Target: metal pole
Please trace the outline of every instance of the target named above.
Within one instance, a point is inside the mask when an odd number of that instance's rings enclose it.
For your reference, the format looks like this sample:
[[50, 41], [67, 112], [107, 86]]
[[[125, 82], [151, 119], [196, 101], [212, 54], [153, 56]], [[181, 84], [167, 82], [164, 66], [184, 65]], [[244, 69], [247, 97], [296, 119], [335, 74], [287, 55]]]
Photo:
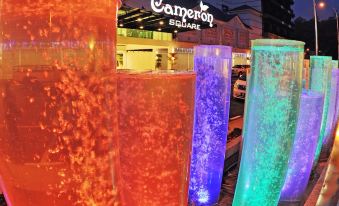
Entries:
[[316, 5], [317, 5], [315, 0], [313, 0], [314, 13], [315, 29], [315, 45], [316, 49], [315, 47], [316, 57], [318, 54], [318, 31], [317, 20], [317, 16]]

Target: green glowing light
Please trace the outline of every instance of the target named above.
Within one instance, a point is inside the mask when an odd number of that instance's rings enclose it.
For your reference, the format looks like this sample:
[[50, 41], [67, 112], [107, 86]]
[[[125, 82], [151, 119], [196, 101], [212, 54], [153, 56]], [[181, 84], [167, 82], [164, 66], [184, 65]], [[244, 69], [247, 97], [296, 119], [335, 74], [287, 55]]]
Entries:
[[333, 68], [338, 68], [339, 62], [338, 60], [332, 60]]
[[251, 71], [249, 76], [248, 95], [246, 99], [245, 122], [243, 135], [244, 139], [242, 156], [235, 196], [233, 202], [234, 206], [246, 205], [247, 206], [269, 206], [278, 204], [280, 192], [283, 186], [288, 166], [288, 161], [295, 136], [302, 83], [303, 51], [304, 43], [295, 41], [281, 40], [256, 40], [252, 42], [252, 53], [253, 57]]
[[310, 69], [310, 89], [313, 91], [322, 92], [325, 96], [324, 105], [322, 119], [321, 128], [317, 146], [315, 158], [314, 162], [314, 166], [316, 165], [320, 155], [323, 142], [325, 135], [326, 125], [329, 107], [331, 87], [331, 74], [333, 65], [332, 60], [332, 58], [328, 56], [311, 56], [310, 61], [311, 64]]

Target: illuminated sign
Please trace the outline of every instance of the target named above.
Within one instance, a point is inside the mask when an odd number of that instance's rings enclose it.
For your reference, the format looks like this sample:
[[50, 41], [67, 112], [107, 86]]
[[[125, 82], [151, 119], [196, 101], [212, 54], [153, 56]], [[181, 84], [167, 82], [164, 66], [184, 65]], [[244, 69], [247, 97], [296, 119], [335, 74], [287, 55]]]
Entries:
[[214, 18], [213, 15], [208, 13], [207, 11], [209, 7], [206, 4], [205, 6], [201, 0], [200, 5], [200, 11], [191, 9], [189, 9], [175, 5], [165, 4], [163, 4], [163, 0], [151, 0], [151, 6], [153, 11], [157, 13], [162, 13], [176, 17], [176, 16], [179, 17], [183, 18], [181, 20], [171, 19], [169, 21], [169, 25], [175, 26], [181, 28], [186, 28], [200, 30], [202, 25], [194, 23], [189, 23], [188, 24], [187, 19], [198, 20], [209, 23], [209, 27], [213, 27], [213, 22]]

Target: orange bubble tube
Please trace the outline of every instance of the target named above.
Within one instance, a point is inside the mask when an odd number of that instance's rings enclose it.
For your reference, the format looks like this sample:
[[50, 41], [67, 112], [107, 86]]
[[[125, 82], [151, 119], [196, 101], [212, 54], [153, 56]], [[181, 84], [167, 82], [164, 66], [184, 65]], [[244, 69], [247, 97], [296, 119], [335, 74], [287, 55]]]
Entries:
[[177, 72], [172, 73], [164, 72], [128, 73], [125, 72], [118, 75], [119, 129], [119, 134], [121, 158], [121, 166], [123, 186], [123, 193], [126, 201], [125, 206], [186, 206], [188, 202], [188, 188], [192, 142], [193, 119], [194, 103], [195, 79], [195, 74], [188, 72], [181, 73]]
[[40, 1], [18, 0], [2, 0], [0, 6], [0, 27], [1, 31], [0, 46], [0, 182], [9, 206], [120, 206], [118, 181], [119, 177], [119, 159], [117, 131], [116, 92], [115, 54], [116, 36], [116, 15], [120, 3], [116, 0], [109, 1], [99, 0], [68, 1], [64, 0], [44, 0]]

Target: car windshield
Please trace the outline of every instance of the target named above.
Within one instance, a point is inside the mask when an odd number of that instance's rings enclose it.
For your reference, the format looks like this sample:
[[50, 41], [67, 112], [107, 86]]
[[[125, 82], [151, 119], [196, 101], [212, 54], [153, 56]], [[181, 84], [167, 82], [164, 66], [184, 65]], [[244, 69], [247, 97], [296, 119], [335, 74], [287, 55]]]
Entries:
[[231, 68], [241, 68], [245, 69], [246, 68], [250, 68], [250, 65], [236, 65]]
[[239, 80], [247, 81], [246, 80], [246, 75], [241, 75], [239, 78]]

